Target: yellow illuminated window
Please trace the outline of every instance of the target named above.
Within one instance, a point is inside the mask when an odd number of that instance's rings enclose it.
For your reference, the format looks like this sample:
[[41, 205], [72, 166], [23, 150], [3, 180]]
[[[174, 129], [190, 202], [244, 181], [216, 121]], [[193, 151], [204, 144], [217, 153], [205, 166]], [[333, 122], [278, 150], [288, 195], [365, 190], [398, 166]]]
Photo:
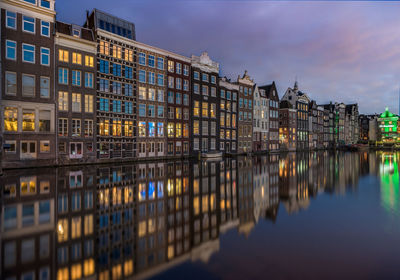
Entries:
[[88, 276], [94, 274], [95, 268], [95, 264], [93, 259], [88, 259], [84, 261], [84, 276]]
[[86, 55], [85, 58], [85, 66], [90, 67], [94, 67], [94, 58], [95, 57]]
[[124, 136], [132, 137], [133, 135], [133, 121], [125, 121], [124, 128], [124, 134], [125, 134]]
[[140, 222], [139, 223], [139, 228], [138, 233], [139, 237], [143, 237], [142, 236], [146, 235], [146, 221], [142, 221]]
[[182, 119], [182, 108], [176, 108], [176, 116], [175, 114], [176, 118], [177, 119]]
[[73, 280], [77, 279], [81, 279], [82, 275], [82, 269], [81, 264], [76, 264], [71, 266], [71, 279]]
[[69, 52], [65, 50], [61, 50], [60, 48], [59, 53], [59, 61], [63, 62], [67, 62], [68, 64], [69, 60]]
[[127, 203], [133, 202], [133, 188], [131, 187], [125, 187], [124, 192], [124, 202]]
[[58, 106], [60, 111], [68, 111], [68, 92], [65, 92], [59, 91], [58, 102]]
[[149, 219], [148, 222], [148, 233], [150, 234], [155, 232], [156, 228], [156, 226], [155, 219]]
[[109, 120], [100, 120], [100, 135], [103, 136], [108, 136], [109, 134]]
[[193, 182], [193, 186], [194, 194], [198, 194], [199, 192], [199, 179], [195, 179]]
[[167, 186], [168, 196], [173, 196], [174, 194], [174, 180], [172, 179], [168, 179]]
[[189, 127], [187, 123], [186, 122], [183, 126], [183, 137], [188, 138], [189, 136]]
[[217, 117], [216, 116], [216, 104], [214, 103], [212, 103], [210, 108], [210, 116], [213, 118]]
[[133, 62], [133, 50], [125, 49], [125, 60], [128, 61]]
[[194, 101], [193, 115], [195, 116], [199, 116], [200, 112], [200, 106], [199, 101]]
[[113, 122], [112, 126], [113, 134], [111, 135], [116, 136], [121, 136], [122, 127], [121, 120], [114, 119]]
[[5, 107], [4, 112], [4, 130], [7, 131], [11, 131], [16, 132], [18, 129], [18, 109], [15, 107]]
[[57, 271], [57, 280], [69, 280], [69, 272], [68, 268], [62, 268]]
[[168, 71], [170, 72], [174, 72], [174, 61], [168, 61]]
[[66, 219], [62, 219], [58, 221], [57, 229], [58, 241], [59, 242], [63, 242], [68, 240], [68, 220]]
[[193, 133], [198, 135], [199, 133], [199, 121], [197, 120], [195, 120], [193, 124]]
[[176, 123], [176, 138], [178, 138], [182, 137], [182, 124], [180, 123]]
[[168, 247], [168, 259], [170, 259], [174, 257], [174, 247], [175, 246], [171, 245], [169, 246]]
[[122, 268], [121, 264], [119, 264], [112, 267], [112, 279], [122, 279]]
[[81, 65], [82, 63], [82, 55], [78, 53], [73, 52], [72, 55], [72, 63]]
[[208, 195], [203, 195], [202, 200], [202, 211], [203, 213], [208, 212]]
[[168, 123], [167, 129], [168, 133], [168, 137], [173, 138], [174, 136], [174, 123]]
[[133, 273], [133, 261], [131, 260], [127, 260], [126, 262], [125, 260], [124, 267], [124, 274], [125, 276], [129, 275]]
[[204, 117], [208, 117], [208, 103], [206, 102], [202, 102], [202, 116]]
[[71, 237], [72, 239], [79, 238], [81, 235], [81, 217], [75, 217], [71, 219]]
[[99, 273], [99, 280], [109, 280], [109, 274], [108, 270], [104, 271], [103, 271]]
[[113, 57], [121, 59], [122, 57], [122, 48], [118, 46], [114, 45], [113, 48]]
[[24, 109], [23, 112], [23, 117], [22, 130], [25, 131], [35, 131], [35, 111], [33, 110]]
[[24, 177], [26, 178], [21, 178], [21, 194], [22, 196], [27, 195], [31, 195], [36, 194], [36, 178], [32, 177]]
[[109, 52], [110, 46], [109, 42], [101, 41], [100, 44], [100, 53], [102, 54], [109, 55]]
[[193, 206], [194, 214], [197, 215], [200, 213], [199, 201], [199, 197], [198, 196], [194, 197], [193, 204]]
[[87, 235], [88, 235], [93, 233], [93, 215], [86, 215], [84, 218], [84, 234]]
[[93, 96], [91, 95], [85, 95], [85, 112], [88, 113], [93, 113]]

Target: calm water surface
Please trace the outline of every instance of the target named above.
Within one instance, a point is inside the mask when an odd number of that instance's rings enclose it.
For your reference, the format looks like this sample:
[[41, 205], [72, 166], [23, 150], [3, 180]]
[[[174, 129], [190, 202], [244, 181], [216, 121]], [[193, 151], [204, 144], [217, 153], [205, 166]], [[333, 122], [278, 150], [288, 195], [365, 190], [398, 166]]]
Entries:
[[186, 161], [153, 162], [133, 164], [86, 166], [50, 169], [8, 170], [0, 177], [1, 195], [1, 279], [243, 279], [400, 279], [400, 153], [382, 152], [338, 153], [316, 152], [252, 157], [241, 157], [208, 162]]

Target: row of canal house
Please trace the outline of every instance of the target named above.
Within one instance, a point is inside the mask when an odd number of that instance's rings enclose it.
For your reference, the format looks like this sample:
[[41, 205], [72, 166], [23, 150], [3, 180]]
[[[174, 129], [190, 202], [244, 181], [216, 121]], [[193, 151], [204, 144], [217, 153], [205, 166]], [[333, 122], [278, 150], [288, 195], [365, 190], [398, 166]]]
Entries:
[[[188, 57], [138, 42], [134, 24], [96, 9], [87, 17], [86, 23], [82, 26], [57, 21], [53, 1], [17, 0], [2, 0], [1, 5], [2, 66], [1, 123], [1, 155], [3, 168], [8, 167], [82, 163], [170, 157], [196, 156], [202, 153], [220, 152], [232, 154], [286, 150], [301, 150], [331, 147], [335, 144], [355, 143], [358, 132], [358, 105], [333, 104], [319, 106], [304, 93], [299, 90], [296, 82], [293, 88], [289, 88], [280, 100], [275, 83], [258, 86], [246, 71], [234, 81], [220, 75], [222, 67], [204, 52], [199, 56]], [[280, 106], [280, 101], [285, 101], [284, 105]]]

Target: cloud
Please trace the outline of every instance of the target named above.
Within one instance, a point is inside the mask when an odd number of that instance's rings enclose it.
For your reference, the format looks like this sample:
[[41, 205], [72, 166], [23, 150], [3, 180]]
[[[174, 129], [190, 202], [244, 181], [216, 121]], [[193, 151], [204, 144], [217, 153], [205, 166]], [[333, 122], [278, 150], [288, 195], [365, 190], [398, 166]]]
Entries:
[[[139, 1], [114, 0], [112, 6], [106, 1], [84, 0], [57, 1], [58, 17], [62, 20], [77, 23], [84, 22], [85, 10], [95, 7], [136, 23], [137, 40], [188, 56], [207, 50], [210, 56], [221, 64], [221, 73], [234, 79], [246, 69], [258, 84], [270, 83], [273, 79], [277, 82], [279, 94], [283, 95], [288, 86], [292, 86], [297, 75], [301, 89], [308, 93], [320, 103], [331, 101], [358, 102], [362, 113], [382, 112], [386, 106], [397, 113], [398, 95], [398, 88], [400, 84], [400, 19], [398, 15], [400, 11], [400, 3], [390, 2], [338, 2], [224, 1], [161, 1], [157, 0]], [[76, 12], [76, 7], [81, 7], [81, 13]]]

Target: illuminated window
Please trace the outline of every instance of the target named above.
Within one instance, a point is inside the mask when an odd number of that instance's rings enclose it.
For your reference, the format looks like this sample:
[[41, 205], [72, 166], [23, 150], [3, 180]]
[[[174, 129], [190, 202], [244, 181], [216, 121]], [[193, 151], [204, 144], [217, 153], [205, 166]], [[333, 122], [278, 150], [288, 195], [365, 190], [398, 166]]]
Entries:
[[168, 136], [169, 138], [173, 138], [174, 136], [174, 123], [168, 123], [167, 130]]
[[139, 99], [141, 100], [145, 100], [146, 98], [147, 89], [144, 87], [139, 87]]
[[15, 107], [5, 107], [4, 110], [4, 129], [5, 131], [16, 132], [18, 129], [18, 109]]
[[109, 55], [110, 46], [109, 42], [101, 41], [100, 44], [100, 53], [102, 54]]
[[164, 129], [163, 124], [165, 123], [159, 122], [158, 121], [157, 128], [157, 133], [158, 137], [163, 137], [164, 135]]
[[133, 50], [127, 49], [125, 49], [125, 60], [128, 61], [133, 62]]
[[175, 69], [174, 68], [174, 61], [168, 61], [168, 71], [173, 73]]
[[146, 221], [141, 221], [140, 223], [139, 221], [139, 226], [138, 233], [139, 237], [141, 237], [145, 235], [146, 235], [147, 230], [146, 229]]
[[182, 137], [182, 124], [180, 123], [176, 123], [176, 138], [178, 138]]
[[199, 129], [199, 122], [198, 120], [194, 120], [193, 125], [193, 134], [198, 135], [200, 134]]
[[86, 55], [85, 58], [85, 66], [88, 67], [94, 67], [94, 58], [95, 57]]
[[75, 64], [81, 65], [82, 63], [82, 55], [78, 53], [74, 52], [72, 54], [72, 63]]
[[145, 137], [146, 135], [146, 122], [139, 122], [138, 126], [139, 128], [139, 137]]
[[58, 269], [57, 274], [57, 280], [69, 280], [69, 270], [66, 266], [66, 268]]
[[125, 260], [124, 267], [124, 275], [127, 276], [133, 273], [133, 261], [131, 260], [127, 260], [126, 262]]
[[93, 215], [86, 215], [84, 218], [84, 233], [85, 235], [89, 235], [93, 233]]
[[125, 121], [124, 128], [124, 136], [132, 137], [133, 135], [133, 121]]
[[114, 45], [113, 48], [113, 57], [121, 59], [122, 57], [122, 48], [120, 46]]
[[63, 242], [68, 240], [68, 220], [66, 219], [60, 219], [58, 222], [57, 228], [58, 242]]
[[75, 217], [71, 219], [71, 237], [72, 239], [79, 238], [81, 235], [81, 217]]
[[93, 259], [86, 259], [88, 260], [84, 260], [84, 276], [88, 276], [94, 274], [95, 268], [95, 264]]
[[71, 266], [71, 280], [81, 279], [82, 275], [82, 268], [81, 264], [76, 264]]
[[35, 110], [23, 109], [23, 119], [22, 130], [25, 131], [35, 131]]
[[184, 123], [183, 128], [183, 137], [188, 138], [189, 136], [189, 125], [186, 123]]
[[59, 60], [60, 62], [64, 62], [68, 63], [69, 61], [69, 52], [66, 50], [61, 50], [60, 48], [59, 53]]
[[210, 114], [212, 118], [216, 118], [216, 105], [215, 103], [211, 103], [210, 106]]
[[200, 114], [200, 105], [199, 101], [194, 101], [193, 115], [198, 117]]

